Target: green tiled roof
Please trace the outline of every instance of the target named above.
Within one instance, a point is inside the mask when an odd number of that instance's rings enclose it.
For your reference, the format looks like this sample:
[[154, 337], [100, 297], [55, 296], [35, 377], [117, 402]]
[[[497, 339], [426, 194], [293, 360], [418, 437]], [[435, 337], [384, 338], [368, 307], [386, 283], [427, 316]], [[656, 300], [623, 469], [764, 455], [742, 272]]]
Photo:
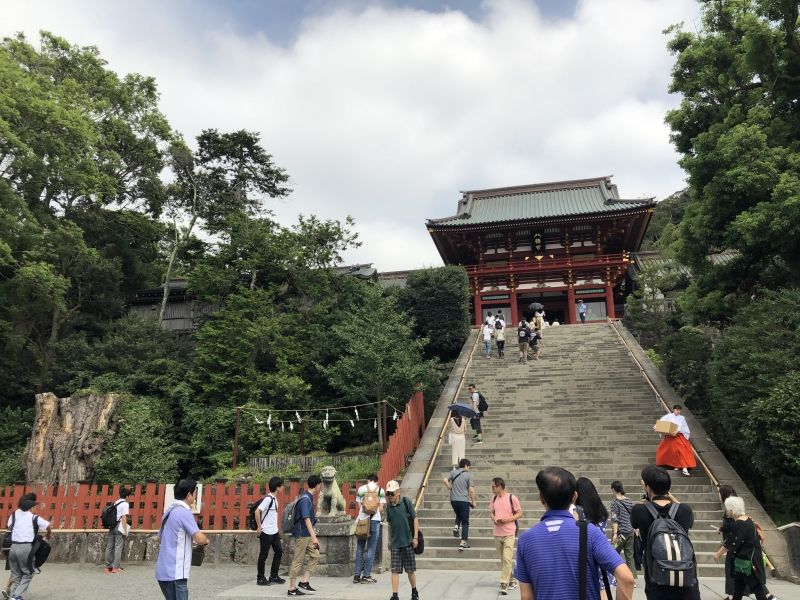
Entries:
[[610, 177], [578, 180], [464, 192], [455, 216], [429, 220], [428, 225], [434, 227], [444, 227], [531, 220], [559, 217], [594, 214], [654, 206], [654, 199], [625, 200], [619, 198], [616, 186], [610, 182]]

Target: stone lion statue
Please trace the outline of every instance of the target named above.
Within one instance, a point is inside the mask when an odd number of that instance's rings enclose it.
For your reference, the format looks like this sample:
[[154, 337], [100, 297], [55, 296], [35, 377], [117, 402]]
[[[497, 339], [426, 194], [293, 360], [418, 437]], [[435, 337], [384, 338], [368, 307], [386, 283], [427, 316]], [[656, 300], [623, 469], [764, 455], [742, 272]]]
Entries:
[[346, 502], [341, 492], [340, 487], [336, 479], [336, 469], [331, 465], [324, 467], [321, 472], [322, 485], [317, 504], [317, 516], [333, 516], [345, 514]]

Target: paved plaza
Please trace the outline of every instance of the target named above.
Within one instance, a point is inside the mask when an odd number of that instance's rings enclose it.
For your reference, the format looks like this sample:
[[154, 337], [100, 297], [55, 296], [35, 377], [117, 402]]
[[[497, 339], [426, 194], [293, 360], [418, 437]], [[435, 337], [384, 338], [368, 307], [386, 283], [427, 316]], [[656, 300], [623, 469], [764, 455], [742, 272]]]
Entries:
[[[42, 574], [36, 576], [25, 600], [95, 600], [111, 598], [115, 600], [157, 600], [162, 598], [153, 577], [153, 566], [129, 565], [123, 573], [116, 575], [104, 575], [101, 567], [80, 567], [76, 565], [50, 564], [44, 567]], [[255, 585], [255, 567], [229, 565], [223, 567], [193, 568], [190, 580], [190, 597], [199, 600], [216, 598], [227, 599], [286, 598], [287, 585], [263, 587]], [[465, 571], [443, 571], [423, 570], [418, 572], [418, 584], [421, 600], [481, 600], [498, 598], [498, 579], [495, 573], [477, 573]], [[312, 597], [319, 600], [385, 600], [391, 596], [389, 573], [377, 574], [378, 584], [353, 585], [350, 578], [312, 578], [311, 583], [319, 591]], [[781, 600], [792, 600], [800, 597], [800, 587], [786, 582], [769, 580], [769, 589]], [[701, 578], [703, 600], [724, 599], [722, 578]], [[411, 596], [407, 581], [403, 576], [400, 594], [401, 600], [406, 600]], [[634, 594], [634, 600], [645, 600], [644, 592], [639, 587]], [[519, 591], [512, 591], [506, 598], [519, 598]]]

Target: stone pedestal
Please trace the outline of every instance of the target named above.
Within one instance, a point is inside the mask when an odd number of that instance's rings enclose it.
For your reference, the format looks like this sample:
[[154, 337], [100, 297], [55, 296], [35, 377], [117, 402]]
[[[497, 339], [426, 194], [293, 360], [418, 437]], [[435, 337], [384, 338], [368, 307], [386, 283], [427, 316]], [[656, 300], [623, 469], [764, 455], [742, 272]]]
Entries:
[[[320, 560], [314, 574], [318, 576], [343, 577], [352, 577], [354, 572], [354, 561], [356, 542], [354, 534], [354, 519], [345, 514], [333, 516], [319, 516], [315, 528], [320, 545]], [[284, 542], [284, 553], [282, 563], [287, 569], [291, 563], [293, 552], [293, 539], [288, 535]]]

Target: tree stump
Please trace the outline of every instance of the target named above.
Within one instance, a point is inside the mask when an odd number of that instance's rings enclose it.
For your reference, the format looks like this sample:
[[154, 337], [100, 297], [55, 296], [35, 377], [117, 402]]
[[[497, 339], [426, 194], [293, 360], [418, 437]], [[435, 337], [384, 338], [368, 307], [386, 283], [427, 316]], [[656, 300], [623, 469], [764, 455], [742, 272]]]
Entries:
[[27, 445], [25, 455], [26, 480], [31, 483], [52, 484], [69, 484], [93, 478], [95, 465], [101, 455], [107, 436], [115, 434], [116, 424], [112, 419], [120, 399], [116, 394], [99, 395], [87, 393], [65, 398], [58, 398], [52, 393], [36, 394], [36, 416], [31, 437]]

